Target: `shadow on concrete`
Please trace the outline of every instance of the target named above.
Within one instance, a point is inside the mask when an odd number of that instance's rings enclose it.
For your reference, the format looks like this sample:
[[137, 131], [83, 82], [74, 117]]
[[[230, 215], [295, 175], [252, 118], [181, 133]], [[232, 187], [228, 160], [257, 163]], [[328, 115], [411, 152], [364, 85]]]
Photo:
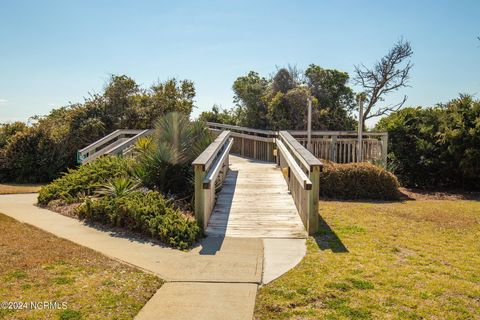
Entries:
[[199, 252], [200, 255], [215, 255], [221, 248], [224, 241], [225, 236], [210, 236], [206, 238], [205, 238], [201, 241], [199, 245], [201, 248]]
[[220, 191], [214, 208], [221, 209], [219, 212], [212, 213], [210, 220], [215, 216], [215, 226], [209, 224], [209, 227], [214, 229], [214, 234], [208, 236], [200, 242], [201, 248], [199, 252], [200, 255], [214, 255], [221, 249], [228, 225], [229, 218], [238, 178], [238, 171], [234, 170], [229, 170]]
[[335, 253], [345, 253], [349, 252], [348, 250], [336, 233], [335, 233], [324, 219], [320, 215], [319, 220], [319, 231], [314, 237], [316, 242], [318, 246], [321, 250], [330, 250]]

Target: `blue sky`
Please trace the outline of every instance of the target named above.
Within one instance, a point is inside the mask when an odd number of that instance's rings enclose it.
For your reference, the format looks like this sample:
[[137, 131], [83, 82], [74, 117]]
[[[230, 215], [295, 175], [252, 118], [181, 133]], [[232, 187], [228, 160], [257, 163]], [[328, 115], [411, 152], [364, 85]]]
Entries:
[[277, 67], [292, 64], [303, 69], [311, 63], [352, 73], [354, 64], [372, 65], [401, 37], [411, 41], [414, 52], [410, 87], [388, 99], [385, 103], [394, 102], [403, 94], [408, 94], [408, 105], [430, 105], [456, 97], [460, 93], [480, 94], [480, 42], [476, 38], [480, 33], [480, 1], [259, 1], [84, 1], [14, 1], [0, 0], [0, 122], [25, 119], [36, 114], [43, 115], [53, 108], [73, 102], [81, 102], [89, 93], [100, 92], [110, 74], [127, 74], [146, 88], [156, 81], [174, 77], [194, 80], [197, 91], [195, 115], [216, 103], [228, 108], [233, 105], [231, 87], [234, 80], [252, 69], [268, 77]]

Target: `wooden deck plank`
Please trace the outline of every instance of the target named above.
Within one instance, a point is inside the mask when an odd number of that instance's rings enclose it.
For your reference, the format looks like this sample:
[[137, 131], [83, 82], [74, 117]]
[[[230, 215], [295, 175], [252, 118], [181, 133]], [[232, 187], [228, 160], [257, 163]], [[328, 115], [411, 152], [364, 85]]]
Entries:
[[220, 191], [206, 231], [207, 235], [216, 235], [238, 237], [290, 238], [305, 238], [307, 234], [281, 172], [274, 163], [268, 163], [230, 155], [230, 170]]

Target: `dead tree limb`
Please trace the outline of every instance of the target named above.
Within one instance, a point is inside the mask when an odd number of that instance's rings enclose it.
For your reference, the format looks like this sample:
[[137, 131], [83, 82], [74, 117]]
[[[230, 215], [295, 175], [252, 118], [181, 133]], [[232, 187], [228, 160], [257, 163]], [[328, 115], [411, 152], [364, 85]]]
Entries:
[[399, 40], [390, 51], [375, 64], [373, 68], [369, 68], [362, 64], [355, 67], [354, 83], [363, 87], [363, 91], [366, 105], [363, 117], [363, 127], [365, 124], [365, 120], [387, 114], [398, 110], [403, 106], [407, 99], [406, 94], [400, 102], [392, 105], [382, 106], [378, 106], [379, 103], [385, 101], [385, 96], [402, 88], [408, 86], [409, 74], [413, 65], [409, 59], [413, 52], [409, 41]]

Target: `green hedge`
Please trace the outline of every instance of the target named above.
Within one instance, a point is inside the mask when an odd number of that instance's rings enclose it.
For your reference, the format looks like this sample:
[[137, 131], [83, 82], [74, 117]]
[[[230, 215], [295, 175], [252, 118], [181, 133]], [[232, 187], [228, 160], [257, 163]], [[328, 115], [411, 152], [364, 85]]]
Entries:
[[395, 172], [403, 185], [411, 187], [431, 188], [461, 188], [475, 190], [480, 190], [480, 99], [474, 99], [470, 96], [462, 95], [457, 99], [452, 100], [445, 104], [441, 104], [431, 108], [405, 108], [381, 119], [376, 126], [377, 130], [388, 131], [389, 137], [389, 160], [395, 168]]
[[320, 176], [320, 196], [323, 197], [339, 199], [376, 199], [393, 200], [399, 198], [399, 184], [397, 178], [392, 174], [381, 167], [366, 162], [362, 163], [337, 164], [329, 162], [325, 162], [323, 171]]
[[191, 246], [199, 237], [201, 233], [200, 229], [194, 220], [187, 217], [180, 210], [174, 209], [170, 201], [166, 200], [160, 193], [153, 191], [144, 192], [140, 191], [135, 191], [120, 197], [115, 197], [107, 196], [100, 198], [88, 198], [77, 209], [78, 217], [91, 221], [97, 221], [102, 223], [125, 228], [133, 231], [150, 234], [153, 237], [171, 246], [181, 249], [185, 249]]
[[53, 200], [61, 199], [67, 202], [74, 202], [79, 200], [79, 196], [90, 195], [98, 188], [113, 178], [128, 175], [129, 170], [130, 160], [123, 158], [111, 156], [113, 157], [102, 157], [85, 165], [80, 166], [78, 169], [70, 169], [61, 177], [55, 180], [51, 183], [41, 188], [38, 198], [38, 203], [42, 205], [46, 205]]

